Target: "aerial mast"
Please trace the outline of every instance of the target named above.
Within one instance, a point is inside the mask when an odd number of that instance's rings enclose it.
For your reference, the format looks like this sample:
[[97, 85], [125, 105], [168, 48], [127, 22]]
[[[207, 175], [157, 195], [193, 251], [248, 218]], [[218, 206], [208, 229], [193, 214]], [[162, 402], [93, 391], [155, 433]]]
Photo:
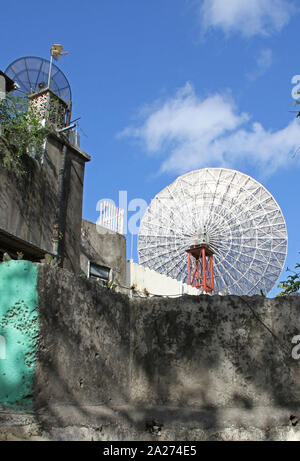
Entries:
[[63, 46], [60, 44], [53, 44], [50, 50], [50, 61], [48, 78], [48, 82], [47, 87], [50, 88], [51, 80], [52, 67], [53, 63], [53, 58], [56, 60], [62, 56], [67, 54], [67, 51], [61, 51], [63, 50]]

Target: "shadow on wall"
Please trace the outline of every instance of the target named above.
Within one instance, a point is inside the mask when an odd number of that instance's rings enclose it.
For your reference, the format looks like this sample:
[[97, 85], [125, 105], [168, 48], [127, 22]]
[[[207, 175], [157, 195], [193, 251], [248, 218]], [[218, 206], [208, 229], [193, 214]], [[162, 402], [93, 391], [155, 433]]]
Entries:
[[85, 406], [96, 405], [111, 405], [122, 404], [129, 401], [129, 301], [127, 297], [111, 293], [96, 281], [73, 275], [65, 270], [61, 270], [45, 265], [40, 265], [39, 287], [40, 303], [40, 332], [39, 357], [36, 369], [35, 406], [37, 410], [45, 410], [51, 414], [58, 425], [63, 423], [64, 415], [60, 418], [56, 405], [72, 405], [81, 420], [88, 417]]
[[0, 198], [2, 206], [2, 211], [0, 214], [0, 228], [47, 251], [52, 252], [52, 233], [57, 207], [57, 178], [55, 166], [46, 152], [44, 161], [47, 165], [47, 172], [41, 168], [37, 160], [31, 158], [26, 155], [22, 158], [25, 173], [21, 176], [17, 176], [12, 172], [0, 168], [0, 178], [1, 182], [0, 193]]
[[134, 316], [132, 340], [131, 348], [134, 352], [134, 400], [139, 402], [148, 399], [157, 403], [168, 403], [225, 407], [239, 405], [246, 408], [257, 405], [288, 405], [299, 401], [300, 394], [299, 365], [292, 357], [292, 338], [300, 330], [297, 303], [287, 298], [283, 301], [278, 299], [268, 300], [257, 296], [251, 298], [198, 296], [200, 297], [185, 297], [178, 300], [158, 300], [145, 304], [140, 302], [133, 306]]
[[[69, 405], [75, 408], [78, 421], [94, 421], [94, 425], [116, 424], [116, 415], [134, 431], [144, 430], [145, 420], [153, 417], [171, 421], [175, 418], [185, 425], [197, 424], [201, 430], [221, 427], [221, 413], [226, 409], [237, 408], [236, 421], [260, 407], [286, 409], [286, 419], [299, 403], [300, 390], [299, 363], [291, 357], [292, 339], [300, 330], [297, 301], [293, 299], [268, 299], [257, 296], [250, 298], [207, 296], [185, 296], [177, 299], [153, 298], [130, 302], [126, 296], [110, 292], [96, 282], [72, 275], [64, 270], [41, 264], [39, 279], [40, 312], [41, 320], [39, 357], [36, 369], [35, 409], [50, 412], [57, 425], [66, 425], [66, 417], [58, 411], [58, 405]], [[87, 408], [100, 407], [106, 410], [99, 416]], [[136, 414], [128, 405], [139, 409]]]

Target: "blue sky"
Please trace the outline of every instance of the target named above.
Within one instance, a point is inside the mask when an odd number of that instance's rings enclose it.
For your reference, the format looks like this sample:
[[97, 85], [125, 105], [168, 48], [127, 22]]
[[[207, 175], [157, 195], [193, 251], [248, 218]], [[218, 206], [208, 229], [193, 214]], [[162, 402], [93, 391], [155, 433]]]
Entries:
[[[300, 257], [299, 219], [300, 211], [299, 188], [300, 154], [293, 155], [300, 144], [300, 126], [293, 113], [292, 77], [300, 74], [299, 47], [299, 9], [296, 1], [282, 0], [136, 0], [122, 0], [52, 1], [46, 4], [34, 0], [26, 2], [15, 0], [13, 10], [8, 2], [1, 6], [2, 23], [1, 28], [2, 48], [0, 66], [3, 71], [14, 59], [30, 55], [48, 58], [51, 43], [62, 43], [69, 54], [57, 63], [69, 79], [73, 94], [73, 119], [81, 115], [81, 147], [93, 157], [86, 169], [83, 211], [83, 217], [95, 222], [98, 216], [96, 205], [101, 198], [111, 198], [118, 204], [119, 190], [128, 190], [128, 199], [143, 198], [149, 203], [156, 194], [181, 174], [194, 169], [210, 166], [225, 166], [247, 173], [262, 183], [272, 194], [280, 206], [286, 219], [289, 237], [289, 245], [286, 266], [293, 267]], [[130, 253], [130, 237], [128, 243], [128, 257]], [[280, 279], [288, 274], [284, 271]]]

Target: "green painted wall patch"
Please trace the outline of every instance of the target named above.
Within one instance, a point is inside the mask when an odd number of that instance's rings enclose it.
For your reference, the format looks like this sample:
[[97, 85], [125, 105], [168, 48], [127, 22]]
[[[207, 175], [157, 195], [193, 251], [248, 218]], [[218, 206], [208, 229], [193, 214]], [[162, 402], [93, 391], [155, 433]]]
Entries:
[[19, 260], [19, 261], [12, 260], [8, 262], [0, 263], [0, 406], [28, 410], [32, 409], [33, 403], [33, 390], [35, 371], [35, 363], [37, 356], [39, 328], [38, 296], [37, 287], [38, 270], [36, 265], [28, 261]]

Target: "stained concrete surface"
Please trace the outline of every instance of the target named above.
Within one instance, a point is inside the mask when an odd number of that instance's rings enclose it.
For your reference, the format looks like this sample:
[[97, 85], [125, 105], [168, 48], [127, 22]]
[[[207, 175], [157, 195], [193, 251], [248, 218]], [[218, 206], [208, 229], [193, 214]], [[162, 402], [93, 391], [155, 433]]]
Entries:
[[[69, 144], [65, 138], [52, 134], [47, 137], [46, 151], [42, 162], [25, 155], [22, 158], [25, 174], [19, 176], [2, 168], [0, 170], [0, 229], [29, 243], [36, 246], [45, 252], [52, 253], [54, 249], [53, 244], [53, 235], [54, 227], [57, 223], [58, 209], [62, 207], [63, 222], [60, 223], [59, 238], [63, 248], [62, 254], [64, 261], [64, 267], [78, 273], [80, 269], [80, 247], [82, 208], [82, 202], [85, 162], [89, 161], [90, 157], [78, 148]], [[64, 176], [64, 187], [62, 197], [62, 203], [59, 203], [59, 181], [62, 165], [62, 152], [64, 143], [67, 145], [67, 158]]]
[[[41, 431], [32, 436], [53, 440], [285, 440], [299, 440], [299, 425], [291, 426], [290, 415], [300, 415], [300, 361], [292, 358], [293, 338], [300, 333], [299, 297], [269, 299], [258, 296], [253, 297], [185, 296], [176, 299], [158, 298], [129, 300], [127, 296], [112, 292], [100, 286], [98, 282], [74, 275], [65, 270], [44, 264], [39, 266], [38, 288], [40, 324], [38, 357], [36, 367], [34, 395], [35, 406], [27, 430], [33, 425]], [[160, 435], [147, 432], [146, 425], [148, 420], [156, 420], [163, 425]], [[4, 418], [0, 424], [8, 430]], [[10, 426], [15, 427], [13, 415]]]
[[[300, 427], [291, 425], [286, 409], [272, 409], [268, 407], [259, 407], [251, 410], [236, 408], [219, 409], [215, 412], [201, 407], [185, 408], [171, 406], [143, 407], [130, 406], [110, 407], [105, 405], [89, 406], [56, 405], [51, 407], [51, 414], [42, 410], [33, 414], [14, 413], [0, 410], [0, 440], [77, 441], [142, 441], [246, 441], [262, 441], [266, 440], [281, 441], [300, 441]], [[162, 426], [159, 434], [150, 432], [147, 423], [154, 420], [159, 421]], [[297, 410], [299, 415], [300, 406]]]
[[108, 267], [112, 269], [112, 278], [116, 284], [120, 287], [119, 291], [124, 291], [126, 284], [126, 240], [125, 236], [83, 219], [81, 226], [81, 251], [80, 258], [81, 268], [84, 274], [87, 276], [89, 275], [89, 262], [102, 266]]

